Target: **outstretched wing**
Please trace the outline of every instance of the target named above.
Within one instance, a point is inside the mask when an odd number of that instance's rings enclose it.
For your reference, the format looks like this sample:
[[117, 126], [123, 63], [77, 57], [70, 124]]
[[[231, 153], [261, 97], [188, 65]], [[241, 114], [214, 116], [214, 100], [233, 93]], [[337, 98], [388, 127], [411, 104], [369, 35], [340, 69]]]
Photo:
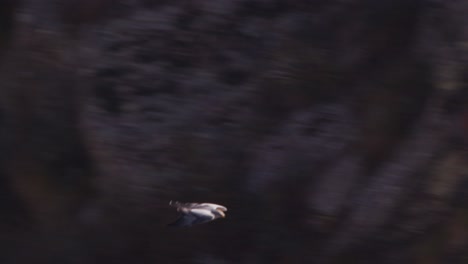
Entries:
[[189, 226], [193, 225], [193, 223], [196, 219], [193, 215], [189, 214], [181, 214], [179, 218], [175, 221], [169, 224], [168, 225], [168, 226], [181, 227], [185, 226]]
[[208, 222], [214, 220], [215, 216], [209, 211], [202, 209], [192, 209], [190, 212], [190, 214], [196, 218], [193, 224], [199, 224]]
[[196, 204], [198, 205], [193, 208], [204, 208], [212, 210], [219, 210], [217, 209], [224, 211], [224, 212], [227, 211], [227, 208], [224, 206], [218, 204], [208, 203], [202, 203], [200, 204]]
[[179, 205], [181, 206], [179, 207], [185, 207], [183, 208], [191, 209], [200, 208], [200, 204], [198, 203], [183, 203]]
[[205, 223], [210, 221], [214, 219], [214, 215], [209, 212], [205, 210], [198, 209], [194, 209], [189, 212], [181, 215], [176, 221], [170, 224], [169, 225], [169, 226], [182, 227], [187, 226], [191, 226], [197, 224]]

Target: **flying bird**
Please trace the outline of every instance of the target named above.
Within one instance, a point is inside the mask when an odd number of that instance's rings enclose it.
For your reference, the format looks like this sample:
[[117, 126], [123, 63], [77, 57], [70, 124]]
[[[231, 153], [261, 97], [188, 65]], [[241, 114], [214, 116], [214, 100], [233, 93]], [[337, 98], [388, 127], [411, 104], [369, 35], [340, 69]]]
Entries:
[[181, 213], [180, 217], [174, 222], [168, 225], [170, 226], [181, 227], [186, 227], [209, 222], [219, 218], [225, 218], [225, 213], [227, 210], [227, 208], [221, 205], [210, 203], [184, 203], [174, 202], [170, 201], [169, 205], [176, 207], [177, 211]]

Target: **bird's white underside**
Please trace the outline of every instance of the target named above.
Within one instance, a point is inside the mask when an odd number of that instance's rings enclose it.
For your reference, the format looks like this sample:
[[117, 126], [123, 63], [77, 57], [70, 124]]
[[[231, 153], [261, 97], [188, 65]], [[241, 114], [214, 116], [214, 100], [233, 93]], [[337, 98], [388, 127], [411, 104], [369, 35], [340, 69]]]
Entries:
[[223, 211], [227, 211], [227, 208], [221, 205], [210, 203], [201, 203], [200, 206], [207, 206], [214, 210], [218, 209], [219, 208], [225, 210]]
[[212, 219], [216, 218], [215, 217], [215, 216], [211, 211], [204, 209], [193, 209], [189, 211], [197, 215], [206, 217], [210, 217]]

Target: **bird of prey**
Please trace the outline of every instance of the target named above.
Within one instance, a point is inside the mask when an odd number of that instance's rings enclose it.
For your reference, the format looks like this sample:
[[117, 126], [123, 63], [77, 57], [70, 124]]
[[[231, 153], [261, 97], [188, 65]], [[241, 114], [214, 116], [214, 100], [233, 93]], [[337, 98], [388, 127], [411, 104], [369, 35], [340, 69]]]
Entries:
[[181, 213], [180, 217], [174, 222], [168, 225], [170, 226], [181, 227], [186, 227], [209, 222], [214, 220], [218, 218], [224, 218], [227, 208], [221, 205], [210, 203], [184, 203], [174, 202], [170, 201], [169, 205], [176, 207], [177, 211]]

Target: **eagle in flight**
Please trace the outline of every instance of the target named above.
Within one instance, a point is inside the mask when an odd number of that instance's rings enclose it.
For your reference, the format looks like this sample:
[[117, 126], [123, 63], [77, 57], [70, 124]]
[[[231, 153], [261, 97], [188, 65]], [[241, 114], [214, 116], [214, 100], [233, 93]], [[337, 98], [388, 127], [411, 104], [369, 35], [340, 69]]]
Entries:
[[168, 225], [170, 226], [181, 227], [186, 227], [209, 222], [214, 220], [218, 218], [224, 218], [227, 208], [221, 205], [209, 203], [184, 203], [174, 202], [170, 201], [169, 205], [176, 207], [177, 211], [181, 213], [180, 217], [174, 222]]

